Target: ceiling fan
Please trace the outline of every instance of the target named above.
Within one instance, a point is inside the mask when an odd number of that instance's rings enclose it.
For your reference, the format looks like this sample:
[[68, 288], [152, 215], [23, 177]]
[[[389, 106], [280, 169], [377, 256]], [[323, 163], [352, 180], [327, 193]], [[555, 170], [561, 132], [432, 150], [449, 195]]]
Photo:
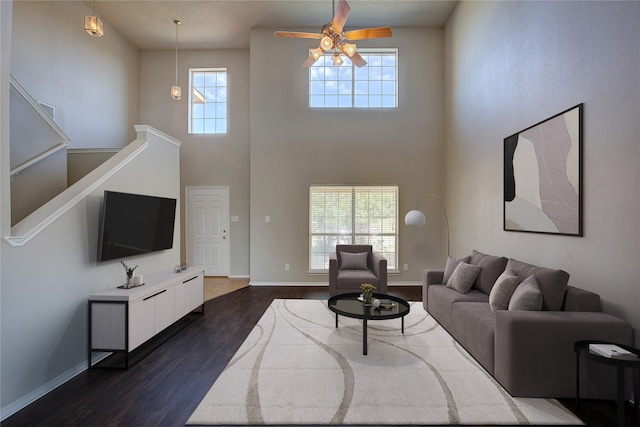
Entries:
[[277, 31], [273, 34], [277, 37], [320, 39], [320, 45], [312, 51], [309, 57], [301, 66], [305, 68], [309, 68], [327, 51], [334, 50], [333, 63], [336, 67], [343, 64], [339, 51], [351, 59], [352, 63], [358, 67], [364, 67], [367, 63], [365, 59], [356, 51], [356, 45], [345, 40], [353, 41], [367, 39], [391, 37], [392, 33], [391, 27], [368, 28], [343, 32], [344, 26], [351, 9], [346, 0], [339, 0], [337, 9], [334, 14], [332, 22], [325, 24], [319, 33]]

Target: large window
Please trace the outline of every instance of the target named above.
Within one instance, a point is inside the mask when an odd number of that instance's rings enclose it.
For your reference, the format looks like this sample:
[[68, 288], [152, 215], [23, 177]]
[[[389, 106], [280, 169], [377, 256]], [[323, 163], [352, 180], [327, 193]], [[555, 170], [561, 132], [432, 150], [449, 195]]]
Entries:
[[310, 250], [309, 265], [310, 271], [328, 271], [329, 256], [335, 249], [336, 244], [372, 244], [374, 252], [381, 253], [387, 260], [388, 270], [397, 270], [398, 228], [397, 224], [398, 208], [398, 186], [323, 186], [315, 185], [310, 187]]
[[333, 66], [333, 52], [327, 52], [310, 67], [309, 78], [309, 106], [313, 108], [394, 108], [398, 106], [397, 91], [397, 49], [357, 50], [361, 56], [367, 61], [367, 65], [361, 68], [355, 67], [346, 55], [342, 55], [344, 63], [340, 66]]
[[190, 69], [189, 114], [189, 133], [196, 134], [218, 134], [227, 132], [227, 73], [226, 69], [221, 69], [210, 68], [206, 69]]

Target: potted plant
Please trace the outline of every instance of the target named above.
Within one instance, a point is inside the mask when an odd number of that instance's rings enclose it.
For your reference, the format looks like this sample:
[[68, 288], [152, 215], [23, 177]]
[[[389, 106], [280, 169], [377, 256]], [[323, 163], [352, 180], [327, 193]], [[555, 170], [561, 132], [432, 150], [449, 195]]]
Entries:
[[121, 263], [124, 268], [126, 272], [127, 278], [127, 286], [133, 285], [132, 284], [132, 279], [134, 271], [138, 266], [138, 265], [132, 268], [128, 267], [122, 260]]
[[363, 297], [363, 304], [366, 306], [370, 306], [372, 303], [372, 294], [376, 287], [368, 283], [364, 283], [360, 285], [360, 287], [363, 293], [362, 295]]

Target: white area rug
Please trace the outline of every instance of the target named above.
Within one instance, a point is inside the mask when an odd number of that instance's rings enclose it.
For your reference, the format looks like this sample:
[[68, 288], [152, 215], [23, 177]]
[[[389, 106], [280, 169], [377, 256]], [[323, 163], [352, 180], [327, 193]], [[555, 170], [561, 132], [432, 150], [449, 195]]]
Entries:
[[420, 303], [412, 303], [411, 311], [405, 318], [405, 334], [400, 333], [401, 320], [368, 321], [368, 356], [362, 354], [362, 321], [339, 316], [339, 328], [335, 329], [335, 314], [328, 309], [326, 300], [274, 300], [246, 340], [189, 419], [187, 424], [206, 425], [231, 424], [458, 424], [484, 425], [488, 424], [583, 425], [581, 421], [554, 399], [513, 398], [442, 328], [425, 311]]

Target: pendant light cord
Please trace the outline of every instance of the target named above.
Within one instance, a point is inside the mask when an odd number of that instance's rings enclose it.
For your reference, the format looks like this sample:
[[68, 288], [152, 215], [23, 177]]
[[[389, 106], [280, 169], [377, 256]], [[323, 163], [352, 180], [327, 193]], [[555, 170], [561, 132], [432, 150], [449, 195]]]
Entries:
[[178, 86], [178, 28], [181, 22], [178, 20], [174, 20], [174, 22], [176, 26], [176, 32], [175, 53], [175, 86]]

